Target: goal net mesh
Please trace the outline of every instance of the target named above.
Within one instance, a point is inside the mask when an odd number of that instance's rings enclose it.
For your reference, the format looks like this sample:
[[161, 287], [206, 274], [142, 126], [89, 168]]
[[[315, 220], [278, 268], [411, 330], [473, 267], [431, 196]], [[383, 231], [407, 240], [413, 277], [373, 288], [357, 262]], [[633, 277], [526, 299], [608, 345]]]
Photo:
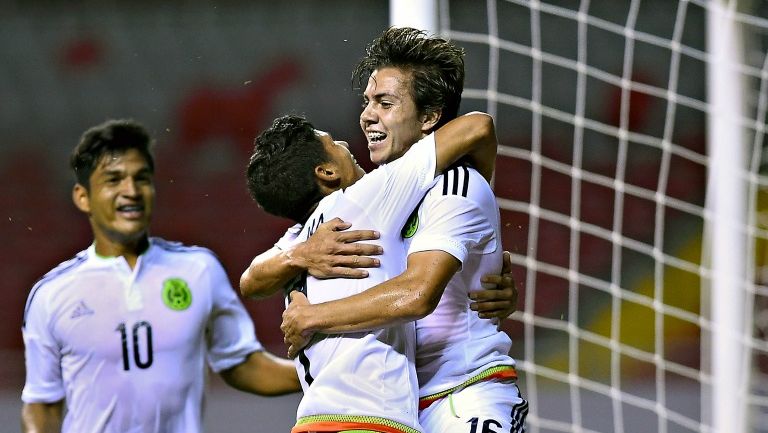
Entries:
[[[482, 110], [495, 116], [500, 147], [494, 186], [501, 210], [505, 250], [511, 250], [521, 297], [518, 311], [503, 325], [514, 339], [513, 352], [522, 375], [519, 384], [530, 405], [528, 432], [713, 432], [708, 421], [712, 407], [705, 394], [713, 379], [709, 334], [715, 326], [710, 310], [717, 287], [712, 287], [711, 245], [707, 228], [715, 219], [707, 206], [711, 158], [706, 138], [713, 109], [708, 99], [707, 76], [714, 62], [707, 45], [707, 16], [713, 0], [474, 0], [440, 0], [440, 33], [467, 49], [467, 78], [461, 111]], [[728, 66], [743, 81], [743, 112], [735, 114], [734, 132], [743, 142], [717, 144], [744, 148], [744, 164], [735, 175], [746, 183], [744, 223], [738, 230], [746, 237], [745, 270], [737, 285], [746, 306], [744, 310], [745, 332], [738, 337], [747, 361], [732, 368], [747, 373], [744, 392], [748, 431], [768, 431], [768, 200], [768, 155], [764, 151], [768, 89], [768, 3], [742, 1], [725, 3], [741, 39], [741, 61]]]

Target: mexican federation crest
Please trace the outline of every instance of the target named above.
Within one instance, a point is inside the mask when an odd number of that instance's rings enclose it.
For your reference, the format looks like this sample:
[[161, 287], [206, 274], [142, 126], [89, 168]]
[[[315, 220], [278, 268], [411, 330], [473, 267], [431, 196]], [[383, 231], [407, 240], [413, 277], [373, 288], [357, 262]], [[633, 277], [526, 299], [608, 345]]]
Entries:
[[162, 297], [164, 304], [169, 308], [173, 310], [180, 311], [187, 309], [192, 304], [192, 293], [186, 281], [180, 278], [170, 278], [163, 281]]

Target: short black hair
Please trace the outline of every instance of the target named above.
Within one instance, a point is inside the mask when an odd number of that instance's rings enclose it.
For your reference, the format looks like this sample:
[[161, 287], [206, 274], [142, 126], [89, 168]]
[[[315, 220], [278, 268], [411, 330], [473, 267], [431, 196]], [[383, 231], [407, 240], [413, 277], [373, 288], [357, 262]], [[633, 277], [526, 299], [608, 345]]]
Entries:
[[284, 115], [274, 120], [271, 126], [256, 137], [253, 152], [247, 168], [247, 184], [250, 195], [262, 209], [274, 215], [291, 219], [297, 222], [304, 222], [314, 207], [324, 196], [316, 181], [314, 170], [317, 166], [329, 160], [323, 144], [316, 134], [314, 126], [304, 117], [295, 115]]
[[373, 72], [384, 67], [396, 67], [412, 74], [411, 91], [419, 114], [427, 114], [441, 110], [442, 114], [434, 130], [458, 116], [465, 76], [464, 61], [464, 49], [442, 38], [434, 36], [429, 37], [424, 31], [408, 27], [390, 27], [366, 47], [366, 55], [359, 61], [352, 74], [353, 83], [363, 87]]
[[77, 182], [88, 189], [91, 175], [105, 155], [120, 155], [131, 149], [136, 149], [145, 159], [151, 171], [154, 172], [154, 160], [151, 149], [153, 142], [145, 128], [137, 122], [131, 119], [110, 119], [85, 131], [70, 156], [70, 166], [74, 173]]

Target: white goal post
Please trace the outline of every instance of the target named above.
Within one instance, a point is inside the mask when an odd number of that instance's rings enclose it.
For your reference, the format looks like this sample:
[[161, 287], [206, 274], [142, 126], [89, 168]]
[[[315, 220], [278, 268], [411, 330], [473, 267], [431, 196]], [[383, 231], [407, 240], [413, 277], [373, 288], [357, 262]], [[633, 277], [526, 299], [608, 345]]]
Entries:
[[430, 34], [437, 34], [439, 31], [438, 0], [389, 0], [389, 21], [391, 25], [397, 26], [418, 28], [424, 30]]
[[501, 208], [505, 249], [511, 250], [523, 299], [505, 329], [512, 334], [521, 375], [520, 388], [530, 403], [528, 432], [768, 432], [768, 217], [768, 156], [765, 140], [768, 118], [768, 6], [758, 1], [718, 0], [390, 0], [390, 25], [416, 27], [450, 39], [467, 50], [467, 77], [461, 111], [484, 110], [495, 116], [500, 144], [495, 190]]
[[739, 122], [744, 116], [744, 97], [746, 84], [738, 68], [743, 62], [743, 45], [739, 24], [734, 18], [736, 3], [723, 0], [712, 0], [707, 16], [707, 43], [711, 60], [708, 64], [707, 84], [709, 104], [708, 129], [709, 174], [707, 184], [708, 236], [710, 240], [709, 263], [711, 270], [709, 293], [712, 325], [709, 352], [711, 384], [703, 393], [703, 404], [705, 419], [715, 432], [746, 432], [746, 397], [748, 393], [749, 357], [744, 337], [750, 329], [752, 311], [747, 306], [747, 287], [753, 277], [754, 265], [748, 266], [747, 219], [748, 204], [745, 173], [748, 168], [744, 141], [745, 137]]

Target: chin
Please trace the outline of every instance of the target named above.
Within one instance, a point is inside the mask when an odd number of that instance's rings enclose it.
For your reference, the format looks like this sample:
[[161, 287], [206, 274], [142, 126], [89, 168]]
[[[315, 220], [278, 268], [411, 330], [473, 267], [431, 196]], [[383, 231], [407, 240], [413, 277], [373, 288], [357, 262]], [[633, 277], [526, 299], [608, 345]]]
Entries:
[[113, 231], [114, 236], [126, 242], [132, 242], [140, 239], [147, 236], [148, 230], [148, 226], [143, 224], [138, 227], [123, 227]]
[[384, 157], [379, 153], [371, 152], [369, 155], [371, 162], [376, 165], [381, 165], [385, 163], [386, 161]]

